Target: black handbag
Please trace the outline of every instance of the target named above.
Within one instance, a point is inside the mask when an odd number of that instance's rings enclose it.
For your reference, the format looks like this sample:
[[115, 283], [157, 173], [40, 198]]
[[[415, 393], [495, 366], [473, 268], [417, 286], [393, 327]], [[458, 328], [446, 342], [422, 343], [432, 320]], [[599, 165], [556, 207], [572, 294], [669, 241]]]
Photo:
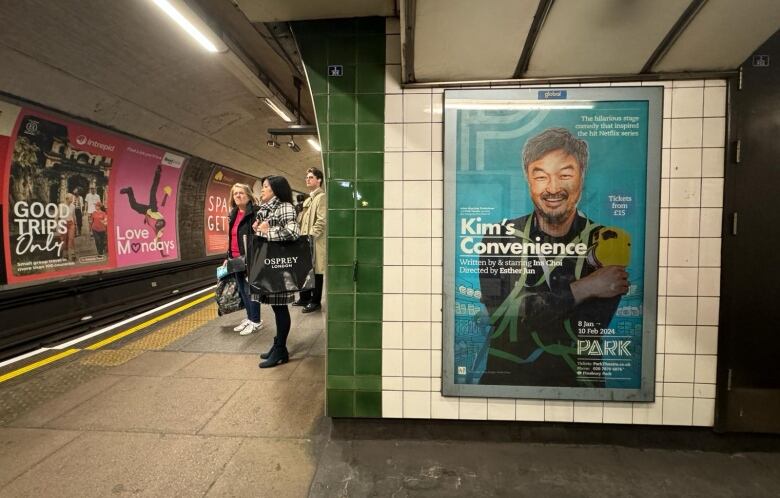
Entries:
[[252, 291], [264, 295], [312, 289], [315, 285], [313, 239], [309, 236], [302, 236], [294, 241], [268, 241], [265, 237], [255, 236], [250, 237], [250, 249], [247, 261], [249, 281]]

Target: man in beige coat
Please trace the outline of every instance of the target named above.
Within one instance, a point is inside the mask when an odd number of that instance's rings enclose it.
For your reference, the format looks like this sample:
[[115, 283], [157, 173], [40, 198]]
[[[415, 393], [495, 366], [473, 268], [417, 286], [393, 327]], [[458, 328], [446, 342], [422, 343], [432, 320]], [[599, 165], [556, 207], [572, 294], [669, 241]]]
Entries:
[[315, 279], [315, 289], [307, 291], [301, 291], [299, 300], [293, 303], [293, 306], [303, 306], [302, 313], [309, 313], [320, 309], [322, 295], [324, 274], [327, 262], [326, 255], [326, 225], [327, 203], [325, 194], [322, 185], [324, 177], [322, 171], [316, 168], [307, 169], [306, 182], [307, 186], [311, 191], [309, 197], [303, 202], [303, 210], [300, 216], [301, 235], [311, 235], [315, 245], [314, 249], [315, 257], [314, 263]]

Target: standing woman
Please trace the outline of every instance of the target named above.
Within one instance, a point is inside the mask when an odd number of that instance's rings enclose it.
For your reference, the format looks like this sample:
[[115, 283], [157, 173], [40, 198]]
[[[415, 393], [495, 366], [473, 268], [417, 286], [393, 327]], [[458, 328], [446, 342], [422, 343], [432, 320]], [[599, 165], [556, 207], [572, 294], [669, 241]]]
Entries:
[[[296, 212], [292, 202], [292, 191], [287, 180], [281, 176], [268, 176], [263, 183], [261, 193], [261, 204], [257, 210], [257, 221], [252, 225], [257, 234], [266, 238], [270, 243], [282, 241], [294, 241], [300, 236], [300, 228], [296, 220]], [[272, 346], [268, 352], [261, 354], [261, 358], [265, 360], [259, 364], [259, 368], [269, 368], [289, 361], [289, 354], [286, 347], [287, 338], [290, 330], [291, 322], [288, 305], [295, 300], [295, 292], [280, 292], [282, 293], [262, 294], [258, 297], [262, 303], [270, 304], [275, 315], [276, 327], [277, 332]]]
[[[245, 258], [245, 245], [244, 240], [249, 237], [251, 226], [256, 214], [254, 201], [255, 197], [250, 187], [246, 184], [236, 183], [231, 187], [230, 196], [230, 207], [228, 237], [228, 259], [239, 258]], [[233, 330], [243, 336], [248, 335], [262, 328], [259, 303], [251, 300], [250, 290], [245, 270], [235, 274], [239, 293], [246, 310], [246, 318], [237, 326]]]

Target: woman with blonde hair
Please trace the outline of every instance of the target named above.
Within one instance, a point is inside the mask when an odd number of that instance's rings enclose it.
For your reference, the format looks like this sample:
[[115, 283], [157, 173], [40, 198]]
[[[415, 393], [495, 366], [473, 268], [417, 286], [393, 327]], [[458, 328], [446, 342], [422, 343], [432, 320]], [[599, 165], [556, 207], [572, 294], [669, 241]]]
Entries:
[[[247, 240], [251, 232], [251, 227], [256, 215], [256, 205], [257, 201], [250, 187], [246, 184], [236, 183], [231, 187], [229, 204], [231, 208], [229, 217], [227, 261], [223, 264], [227, 265], [228, 260], [238, 258], [245, 260]], [[237, 281], [239, 293], [246, 310], [246, 318], [233, 330], [243, 335], [248, 335], [261, 329], [263, 324], [260, 315], [260, 306], [258, 302], [251, 300], [250, 289], [245, 270], [236, 273], [235, 277]]]

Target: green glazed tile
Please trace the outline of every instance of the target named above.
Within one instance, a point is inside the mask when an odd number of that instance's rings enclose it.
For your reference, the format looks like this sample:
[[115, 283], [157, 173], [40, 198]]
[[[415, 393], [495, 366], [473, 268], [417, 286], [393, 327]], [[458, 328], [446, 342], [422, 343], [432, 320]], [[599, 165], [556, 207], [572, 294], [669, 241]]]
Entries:
[[381, 376], [375, 375], [371, 375], [369, 376], [354, 376], [353, 381], [354, 389], [365, 391], [382, 391], [382, 386], [381, 384], [382, 380]]
[[362, 64], [358, 66], [357, 83], [357, 93], [384, 93], [385, 73], [385, 68], [384, 64]]
[[328, 214], [328, 230], [329, 236], [354, 236], [354, 228], [355, 214], [354, 210], [337, 210], [329, 209]]
[[327, 95], [314, 95], [314, 101], [315, 109], [317, 116], [318, 124], [320, 128], [324, 127], [327, 123], [328, 119], [328, 99]]
[[335, 238], [329, 235], [328, 240], [328, 249], [327, 253], [328, 259], [328, 263], [332, 265], [352, 265], [355, 259], [354, 238]]
[[297, 21], [292, 23], [292, 28], [297, 38], [313, 38], [319, 41], [324, 37], [322, 36], [328, 33], [329, 24], [322, 21]]
[[357, 350], [353, 353], [355, 354], [355, 375], [381, 375], [381, 366], [382, 350]]
[[[343, 76], [327, 76], [327, 80], [329, 85], [329, 90], [330, 94], [351, 94], [355, 93], [356, 88], [357, 70], [355, 65], [343, 65]], [[327, 75], [327, 66], [323, 74]]]
[[356, 178], [360, 180], [369, 180], [380, 181], [384, 180], [384, 153], [358, 153], [356, 160], [357, 167]]
[[360, 417], [380, 418], [382, 415], [382, 392], [371, 392], [359, 391], [355, 393], [355, 403], [354, 407], [355, 411], [355, 416]]
[[358, 52], [357, 57], [358, 63], [370, 63], [385, 64], [385, 34], [381, 35], [369, 36], [363, 36], [359, 37]]
[[355, 377], [351, 376], [343, 376], [327, 375], [327, 388], [332, 389], [351, 390], [355, 389]]
[[327, 153], [329, 150], [329, 127], [327, 122], [322, 122], [318, 128], [319, 136], [317, 137], [321, 146], [322, 150]]
[[328, 348], [353, 348], [354, 346], [353, 336], [354, 322], [333, 322], [329, 321], [327, 334], [328, 344]]
[[328, 121], [331, 123], [354, 123], [355, 119], [356, 109], [355, 110], [356, 102], [354, 96], [350, 94], [330, 94], [328, 102], [329, 110]]
[[328, 94], [328, 88], [327, 67], [323, 64], [319, 64], [315, 66], [308, 66], [307, 71], [310, 89], [314, 95]]
[[351, 263], [349, 266], [328, 266], [328, 291], [338, 293], [350, 293], [354, 292], [355, 284], [353, 280], [353, 267]]
[[357, 98], [358, 114], [358, 123], [373, 123], [384, 124], [384, 106], [385, 96], [381, 94], [359, 94]]
[[355, 347], [365, 349], [382, 349], [382, 326], [381, 322], [355, 322]]
[[328, 305], [329, 317], [334, 320], [345, 321], [349, 321], [354, 320], [354, 294], [342, 294], [328, 293]]
[[330, 65], [354, 65], [356, 62], [356, 44], [357, 40], [353, 37], [329, 37], [327, 40], [328, 54], [327, 63]]
[[355, 134], [355, 125], [349, 124], [329, 124], [329, 151], [354, 151], [356, 143]]
[[357, 21], [356, 26], [357, 33], [363, 35], [367, 34], [380, 35], [384, 36], [385, 32], [385, 18], [373, 16], [374, 17], [368, 17], [356, 18]]
[[372, 321], [377, 322], [382, 320], [382, 294], [357, 294], [356, 298], [357, 320], [362, 321]]
[[383, 218], [381, 210], [361, 210], [356, 212], [356, 235], [366, 237], [381, 237], [383, 233]]
[[327, 33], [332, 36], [354, 36], [356, 32], [357, 22], [357, 18], [344, 18], [340, 19], [332, 19], [321, 21], [317, 21], [327, 24]]
[[[358, 276], [356, 284], [356, 291], [359, 293], [382, 293], [382, 266], [372, 266], [360, 264], [358, 268]], [[358, 315], [360, 312], [358, 309]]]
[[354, 375], [354, 350], [350, 349], [328, 349], [328, 356], [327, 360], [328, 364], [328, 375], [337, 375], [350, 376]]
[[367, 182], [358, 182], [355, 187], [355, 207], [359, 209], [382, 209], [384, 205], [384, 182]]
[[361, 238], [357, 240], [357, 248], [356, 252], [358, 261], [361, 264], [380, 266], [383, 264], [383, 239], [365, 239]]
[[354, 207], [355, 188], [352, 182], [344, 180], [333, 180], [328, 183], [328, 207], [331, 209], [348, 209]]
[[354, 417], [354, 391], [342, 390], [337, 390], [327, 389], [327, 415], [331, 417]]
[[356, 162], [356, 158], [355, 153], [349, 152], [335, 152], [329, 154], [329, 178], [334, 179], [343, 179], [350, 180], [355, 178]]
[[384, 124], [359, 124], [357, 127], [357, 150], [361, 152], [382, 152], [384, 149]]

